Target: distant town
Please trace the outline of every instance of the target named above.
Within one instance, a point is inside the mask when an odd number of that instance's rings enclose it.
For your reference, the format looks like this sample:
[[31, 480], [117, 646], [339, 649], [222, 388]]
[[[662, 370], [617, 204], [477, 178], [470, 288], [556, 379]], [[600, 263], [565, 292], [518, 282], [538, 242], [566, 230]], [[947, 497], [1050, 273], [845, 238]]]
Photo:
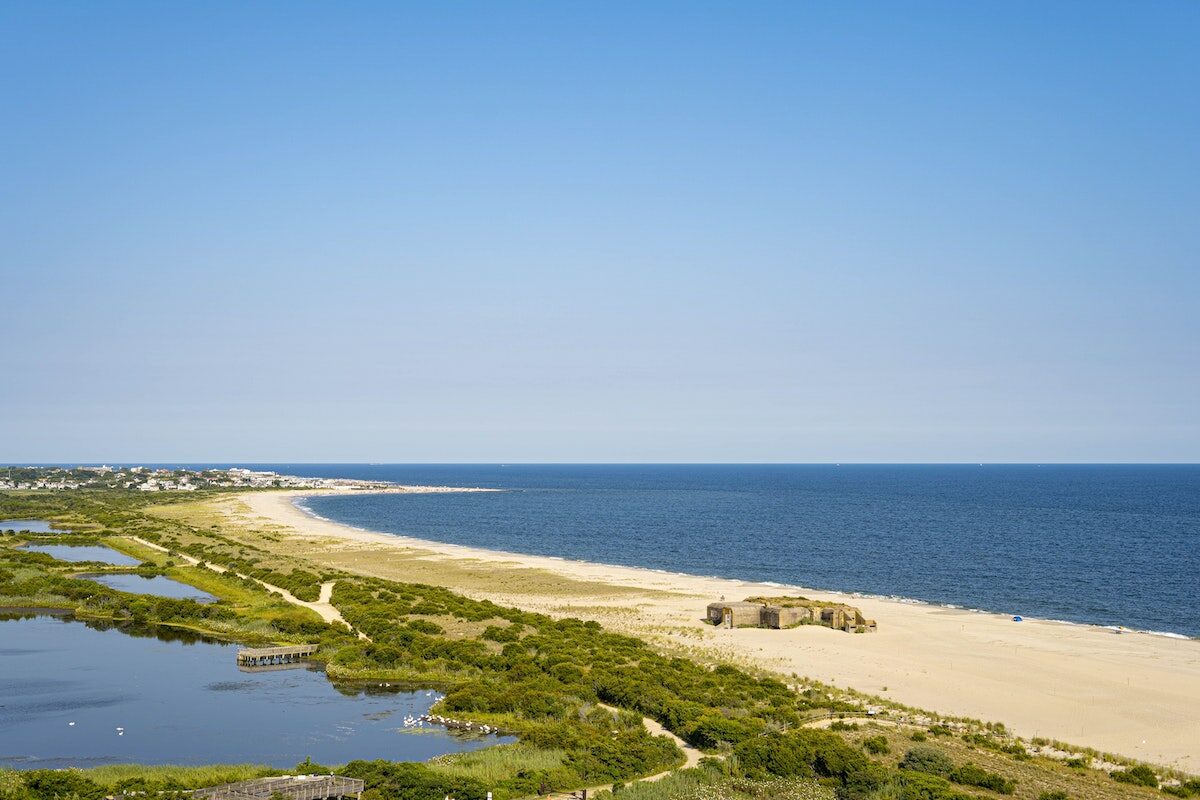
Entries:
[[40, 466], [0, 467], [0, 490], [40, 490], [123, 489], [148, 492], [189, 492], [201, 489], [232, 488], [358, 489], [363, 490], [394, 488], [394, 484], [383, 482], [294, 476], [243, 468], [209, 469], [201, 470], [102, 465], [98, 466], [53, 467]]

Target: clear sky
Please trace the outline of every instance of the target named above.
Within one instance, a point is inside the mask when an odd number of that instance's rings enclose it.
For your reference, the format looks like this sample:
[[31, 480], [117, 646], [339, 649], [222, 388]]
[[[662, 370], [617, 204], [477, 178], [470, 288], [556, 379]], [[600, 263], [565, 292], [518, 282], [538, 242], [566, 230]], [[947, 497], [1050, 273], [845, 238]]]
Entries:
[[0, 167], [0, 461], [118, 460], [519, 461], [1200, 461], [1200, 4], [1193, 2], [796, 3], [498, 2], [420, 3], [5, 2], [0, 8]]

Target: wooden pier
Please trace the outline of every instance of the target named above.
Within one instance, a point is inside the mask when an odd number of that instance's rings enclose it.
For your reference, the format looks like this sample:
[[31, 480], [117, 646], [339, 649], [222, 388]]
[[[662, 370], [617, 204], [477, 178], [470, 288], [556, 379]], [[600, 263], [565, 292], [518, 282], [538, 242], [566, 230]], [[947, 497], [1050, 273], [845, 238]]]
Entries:
[[244, 781], [194, 790], [191, 795], [198, 800], [267, 800], [274, 797], [290, 800], [330, 800], [341, 797], [355, 797], [360, 799], [364, 788], [364, 780], [332, 775], [303, 775], [299, 776], [283, 776]]
[[258, 648], [252, 648], [242, 649], [237, 652], [237, 662], [238, 666], [255, 667], [290, 664], [310, 657], [318, 650], [318, 645], [312, 644]]

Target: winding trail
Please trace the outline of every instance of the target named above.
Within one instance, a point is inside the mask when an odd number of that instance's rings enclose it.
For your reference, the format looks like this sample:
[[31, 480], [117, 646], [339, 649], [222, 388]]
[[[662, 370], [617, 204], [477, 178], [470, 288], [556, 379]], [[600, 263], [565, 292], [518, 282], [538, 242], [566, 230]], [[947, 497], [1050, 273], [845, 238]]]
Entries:
[[[347, 629], [354, 630], [331, 602], [332, 594], [336, 581], [328, 581], [321, 584], [318, 600], [314, 602], [302, 601], [287, 590], [253, 577], [234, 572], [238, 577], [254, 581], [270, 592], [276, 594], [289, 603], [315, 612], [327, 623], [344, 625]], [[169, 549], [136, 536], [127, 535], [123, 537], [158, 552], [171, 553]], [[202, 563], [200, 559], [183, 553], [174, 554], [194, 567]], [[203, 562], [204, 566], [217, 573], [225, 573], [231, 571], [226, 567], [208, 562]], [[364, 633], [358, 632], [359, 639], [367, 639]]]
[[[664, 736], [669, 739], [681, 749], [686, 757], [683, 765], [654, 774], [646, 777], [635, 779], [631, 783], [658, 781], [680, 770], [697, 766], [704, 754], [681, 738], [668, 730], [655, 720], [649, 717], [642, 716], [642, 724], [650, 734], [656, 736]], [[589, 795], [602, 790], [611, 790], [613, 784], [607, 784], [574, 791], [563, 795], [567, 797], [578, 797], [581, 791], [586, 791]], [[602, 702], [595, 705], [617, 715], [622, 710]]]

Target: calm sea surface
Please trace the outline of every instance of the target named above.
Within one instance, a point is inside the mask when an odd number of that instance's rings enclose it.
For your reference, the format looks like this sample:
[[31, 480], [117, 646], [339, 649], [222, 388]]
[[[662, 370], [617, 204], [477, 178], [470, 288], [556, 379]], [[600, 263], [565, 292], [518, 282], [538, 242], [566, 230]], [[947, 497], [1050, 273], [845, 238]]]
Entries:
[[364, 528], [493, 549], [900, 597], [1030, 616], [1200, 636], [1200, 466], [793, 466], [433, 465], [259, 465], [295, 474], [381, 479], [401, 482], [505, 488], [503, 493], [317, 497], [305, 504], [321, 516]]

